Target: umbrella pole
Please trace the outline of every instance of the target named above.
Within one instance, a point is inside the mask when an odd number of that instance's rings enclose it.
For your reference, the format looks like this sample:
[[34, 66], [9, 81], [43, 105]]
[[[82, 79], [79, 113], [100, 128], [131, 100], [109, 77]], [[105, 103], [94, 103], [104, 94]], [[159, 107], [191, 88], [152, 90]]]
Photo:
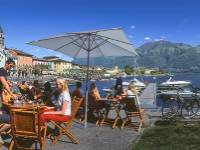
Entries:
[[86, 75], [87, 73], [86, 80], [86, 93], [85, 106], [85, 128], [87, 128], [87, 122], [88, 114], [87, 116], [88, 106], [88, 90], [89, 76], [89, 65], [90, 61], [89, 63], [90, 57], [90, 53], [88, 50], [87, 63], [87, 71]]

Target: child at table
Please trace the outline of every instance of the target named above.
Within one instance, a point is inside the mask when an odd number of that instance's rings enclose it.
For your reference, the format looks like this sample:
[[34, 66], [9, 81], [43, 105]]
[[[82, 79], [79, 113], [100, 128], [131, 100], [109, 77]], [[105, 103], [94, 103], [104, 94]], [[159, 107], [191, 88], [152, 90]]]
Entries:
[[69, 120], [71, 115], [71, 98], [69, 93], [68, 86], [65, 80], [63, 79], [57, 79], [56, 83], [56, 87], [59, 93], [58, 101], [60, 108], [57, 110], [51, 108], [53, 107], [46, 107], [41, 115], [41, 121], [43, 124], [48, 121], [51, 120], [58, 122], [64, 122]]

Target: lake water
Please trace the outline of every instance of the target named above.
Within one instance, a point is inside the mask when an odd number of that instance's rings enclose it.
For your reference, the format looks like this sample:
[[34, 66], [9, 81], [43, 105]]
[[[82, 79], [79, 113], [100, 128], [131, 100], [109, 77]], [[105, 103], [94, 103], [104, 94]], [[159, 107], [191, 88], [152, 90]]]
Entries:
[[[198, 73], [183, 73], [181, 74], [175, 74], [173, 77], [174, 80], [178, 80], [191, 81], [194, 87], [200, 87], [200, 74]], [[149, 83], [158, 83], [158, 84], [165, 81], [169, 79], [169, 76], [159, 76], [155, 77], [151, 76], [136, 76], [136, 78], [140, 80], [141, 81]], [[112, 88], [115, 84], [115, 80], [106, 80], [104, 81], [95, 81], [96, 85], [100, 92], [100, 94], [103, 98], [105, 96], [105, 92], [101, 89], [108, 88]], [[129, 81], [133, 79], [134, 77], [125, 77], [124, 76], [123, 81]], [[75, 86], [76, 85], [72, 85], [68, 88], [70, 88], [70, 90], [74, 90]], [[85, 91], [85, 82], [83, 82], [82, 90]], [[157, 99], [157, 105], [160, 105], [160, 101], [161, 100]], [[87, 85], [90, 85], [91, 81], [90, 83]]]

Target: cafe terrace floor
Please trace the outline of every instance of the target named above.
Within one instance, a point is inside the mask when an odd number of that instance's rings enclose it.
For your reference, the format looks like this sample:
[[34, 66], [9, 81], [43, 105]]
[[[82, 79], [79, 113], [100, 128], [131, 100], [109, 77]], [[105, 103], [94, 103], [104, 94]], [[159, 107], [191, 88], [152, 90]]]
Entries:
[[[99, 126], [95, 126], [95, 124], [89, 123], [87, 129], [86, 127], [85, 129], [83, 124], [74, 123], [71, 129], [71, 130], [76, 136], [80, 141], [80, 144], [73, 144], [69, 139], [64, 136], [54, 145], [52, 147], [49, 139], [46, 139], [46, 143], [45, 148], [47, 150], [127, 150], [132, 143], [136, 140], [141, 133], [142, 133], [143, 129], [139, 132], [137, 132], [132, 128], [125, 128], [121, 129], [117, 127], [113, 129], [108, 125], [104, 125], [100, 127]], [[145, 127], [147, 127], [151, 124], [152, 124], [153, 120], [146, 119], [149, 117], [145, 117]], [[5, 146], [2, 146], [2, 150], [6, 150], [9, 149]], [[7, 139], [6, 142], [10, 141], [10, 139]], [[7, 144], [4, 145], [8, 145], [8, 143]]]

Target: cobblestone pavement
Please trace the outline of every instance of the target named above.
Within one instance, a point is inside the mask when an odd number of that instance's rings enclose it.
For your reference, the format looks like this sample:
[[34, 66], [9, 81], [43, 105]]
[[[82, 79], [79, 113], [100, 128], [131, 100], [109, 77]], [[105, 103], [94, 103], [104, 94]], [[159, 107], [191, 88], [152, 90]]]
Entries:
[[[84, 126], [75, 123], [72, 128], [72, 131], [80, 141], [80, 144], [74, 144], [67, 138], [63, 136], [58, 142], [56, 145], [51, 146], [50, 144], [50, 140], [48, 138], [46, 141], [45, 149], [48, 150], [127, 150], [130, 145], [135, 139], [138, 135], [139, 133], [129, 128], [128, 130], [127, 128], [121, 129], [117, 127], [114, 129], [107, 125], [105, 125], [101, 127], [97, 127], [93, 124], [88, 124], [88, 128], [84, 128]], [[8, 148], [4, 146], [3, 145], [2, 150], [6, 150]], [[9, 139], [5, 141], [9, 142]]]
[[[64, 136], [59, 140], [57, 144], [51, 146], [50, 141], [51, 140], [47, 139], [46, 140], [45, 150], [128, 150], [129, 147], [136, 139], [142, 132], [137, 132], [133, 129], [131, 128], [127, 128], [121, 129], [117, 126], [114, 130], [108, 125], [104, 125], [100, 127], [96, 126], [92, 123], [88, 123], [88, 127], [86, 128], [85, 129], [83, 124], [74, 123], [71, 130], [74, 134], [80, 140], [80, 144], [73, 144], [69, 139]], [[145, 128], [151, 125], [158, 118], [151, 118], [152, 114], [151, 115], [152, 112], [147, 111], [144, 115], [145, 124]], [[7, 143], [3, 145], [2, 150], [7, 150], [8, 144], [10, 141], [10, 139], [8, 139], [4, 141], [8, 142]], [[153, 113], [158, 114], [158, 111]]]

